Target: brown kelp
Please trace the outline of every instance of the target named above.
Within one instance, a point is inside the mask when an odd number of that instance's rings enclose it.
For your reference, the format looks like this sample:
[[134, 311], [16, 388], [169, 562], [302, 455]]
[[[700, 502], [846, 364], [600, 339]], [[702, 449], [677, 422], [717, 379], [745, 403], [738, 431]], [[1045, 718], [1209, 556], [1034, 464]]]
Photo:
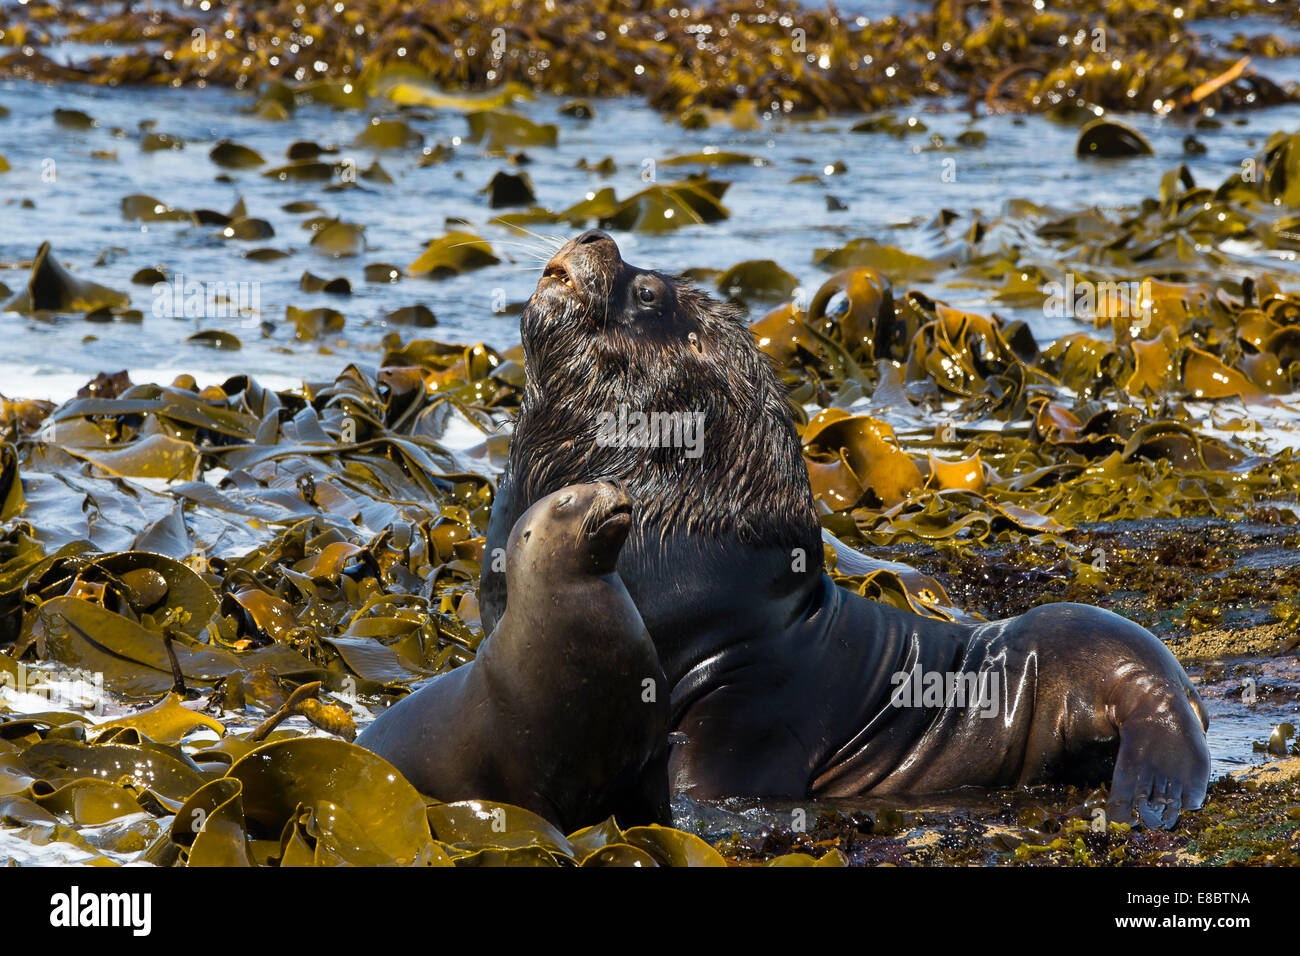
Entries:
[[[620, 830], [613, 820], [567, 837], [527, 811], [502, 805], [430, 803], [372, 754], [351, 745], [356, 703], [404, 694], [411, 683], [467, 661], [479, 642], [473, 596], [491, 487], [489, 463], [503, 452], [496, 436], [464, 455], [478, 467], [470, 471], [435, 438], [453, 414], [481, 423], [518, 400], [513, 364], [483, 346], [461, 349], [417, 341], [393, 353], [376, 375], [351, 367], [337, 379], [297, 394], [268, 392], [243, 377], [200, 392], [184, 380], [167, 387], [130, 385], [124, 378], [39, 418], [48, 408], [5, 402], [5, 426], [19, 445], [3, 445], [4, 537], [0, 547], [0, 658], [7, 687], [50, 700], [49, 711], [5, 714], [0, 725], [4, 815], [24, 839], [68, 843], [101, 864], [133, 859], [194, 865], [319, 864], [502, 865], [723, 865], [723, 858], [698, 836], [653, 826]], [[94, 673], [111, 700], [148, 705], [102, 718], [69, 705], [61, 678]], [[276, 728], [293, 716], [340, 740]], [[169, 479], [168, 494], [147, 491], [149, 478]], [[255, 729], [232, 714], [270, 714]]]
[[[1268, 0], [1187, 0], [1175, 6], [1152, 0], [1069, 0], [1046, 9], [1030, 0], [1001, 0], [994, 4], [941, 0], [925, 11], [873, 20], [783, 0], [720, 0], [692, 7], [661, 0], [639, 3], [596, 0], [546, 4], [541, 18], [528, 0], [437, 0], [416, 4], [361, 0], [340, 6], [329, 0], [290, 0], [199, 9], [190, 6], [140, 10], [34, 0], [0, 12], [4, 43], [17, 49], [0, 60], [0, 75], [107, 83], [219, 84], [264, 89], [258, 112], [272, 119], [285, 117], [299, 97], [344, 109], [363, 106], [366, 92], [388, 93], [397, 104], [469, 106], [461, 90], [539, 90], [566, 95], [638, 94], [691, 122], [706, 121], [707, 109], [730, 109], [741, 103], [768, 113], [817, 110], [868, 111], [929, 95], [962, 95], [988, 109], [1032, 111], [1098, 106], [1111, 110], [1235, 109], [1281, 102], [1296, 95], [1272, 82], [1249, 61], [1295, 52], [1278, 38], [1261, 37], [1228, 55], [1197, 44], [1188, 24], [1207, 18], [1247, 15], [1286, 16]], [[77, 43], [113, 45], [114, 50], [67, 65], [46, 56], [41, 49], [56, 38]]]
[[[480, 639], [473, 596], [495, 472], [507, 440], [491, 427], [516, 409], [523, 375], [515, 353], [395, 338], [375, 371], [351, 365], [333, 381], [273, 392], [242, 375], [202, 390], [185, 377], [165, 387], [105, 376], [63, 406], [5, 401], [0, 556], [0, 656], [10, 685], [55, 698], [49, 711], [9, 714], [2, 733], [10, 781], [5, 814], [33, 839], [64, 841], [102, 860], [207, 863], [645, 864], [722, 862], [705, 841], [674, 831], [619, 831], [613, 823], [567, 838], [515, 808], [429, 804], [348, 744], [358, 704], [376, 704], [470, 658]], [[1091, 322], [1110, 337], [1078, 335], [1041, 351], [1023, 326], [951, 307], [917, 292], [898, 293], [884, 275], [844, 254], [805, 314], [789, 303], [755, 324], [755, 335], [784, 368], [800, 404], [819, 409], [803, 426], [808, 465], [830, 529], [859, 544], [918, 542], [969, 556], [974, 545], [1019, 542], [1060, 553], [1066, 574], [1088, 583], [1095, 568], [1075, 525], [1122, 517], [1253, 514], [1272, 501], [1293, 499], [1298, 475], [1290, 457], [1261, 455], [1242, 440], [1205, 434], [1187, 402], [1277, 402], [1244, 365], [1253, 354], [1273, 355], [1288, 387], [1294, 358], [1272, 340], [1300, 311], [1265, 275], [1204, 289], [1195, 283], [1149, 289], [1150, 310], [1102, 311]], [[1153, 854], [1144, 837], [1039, 809], [1028, 825], [988, 827], [970, 847], [982, 860], [1120, 862]], [[904, 843], [891, 811], [877, 818], [828, 816], [820, 839], [723, 844], [733, 861], [761, 860], [791, 849], [804, 864], [831, 849], [859, 859], [928, 860]], [[907, 576], [880, 570], [867, 579], [841, 579], [883, 600], [941, 608], [947, 596]], [[75, 707], [57, 707], [63, 677], [95, 673], [122, 712], [97, 722]], [[483, 430], [482, 444], [454, 451], [440, 441], [453, 417]], [[389, 825], [359, 840], [354, 819], [376, 804], [395, 808]], [[1248, 352], [1240, 345], [1262, 320], [1277, 326]], [[863, 837], [890, 837], [890, 849], [865, 853]], [[483, 814], [505, 814], [506, 831], [483, 829]], [[150, 768], [103, 780], [105, 765]], [[348, 766], [352, 787], [337, 790], [335, 767]], [[1164, 348], [1142, 372], [1143, 348]], [[195, 810], [220, 825], [193, 828]]]

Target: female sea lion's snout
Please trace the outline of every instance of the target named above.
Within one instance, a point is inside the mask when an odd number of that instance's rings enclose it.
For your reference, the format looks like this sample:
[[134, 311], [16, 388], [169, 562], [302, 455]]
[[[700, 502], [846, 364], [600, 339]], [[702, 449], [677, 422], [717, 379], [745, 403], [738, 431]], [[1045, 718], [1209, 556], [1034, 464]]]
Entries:
[[549, 504], [535, 520], [520, 520], [521, 545], [529, 540], [533, 524], [554, 524], [555, 520], [563, 521], [562, 526], [572, 528], [573, 547], [564, 549], [573, 551], [578, 561], [587, 572], [603, 575], [614, 571], [617, 559], [632, 526], [633, 503], [620, 480], [596, 481], [566, 488], [550, 496]]

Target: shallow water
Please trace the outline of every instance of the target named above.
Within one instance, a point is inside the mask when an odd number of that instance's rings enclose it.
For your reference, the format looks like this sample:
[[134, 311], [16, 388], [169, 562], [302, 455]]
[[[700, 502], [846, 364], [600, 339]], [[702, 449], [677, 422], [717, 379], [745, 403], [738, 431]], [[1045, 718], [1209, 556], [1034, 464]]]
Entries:
[[[53, 87], [12, 81], [1, 83], [0, 151], [13, 167], [0, 184], [0, 280], [16, 291], [25, 283], [24, 263], [48, 239], [61, 262], [111, 288], [129, 291], [144, 324], [93, 324], [67, 316], [50, 322], [4, 313], [0, 356], [0, 392], [64, 397], [71, 381], [107, 369], [206, 371], [214, 379], [240, 370], [281, 380], [333, 376], [347, 361], [376, 361], [386, 312], [425, 303], [438, 317], [437, 338], [506, 347], [517, 342], [517, 319], [493, 311], [493, 301], [523, 302], [537, 279], [538, 265], [510, 230], [485, 225], [496, 214], [478, 192], [507, 160], [485, 157], [477, 145], [458, 145], [450, 162], [419, 169], [419, 150], [357, 150], [348, 145], [366, 124], [366, 114], [308, 105], [280, 124], [243, 114], [252, 97], [224, 89]], [[1142, 160], [1080, 162], [1072, 152], [1078, 128], [1041, 117], [991, 116], [973, 123], [989, 137], [984, 148], [926, 152], [929, 133], [902, 138], [849, 132], [857, 117], [767, 121], [761, 131], [684, 130], [634, 99], [600, 100], [591, 122], [559, 116], [556, 98], [542, 97], [515, 107], [530, 118], [559, 125], [559, 147], [527, 149], [538, 204], [558, 211], [607, 184], [621, 197], [641, 189], [644, 162], [712, 148], [750, 153], [769, 165], [724, 167], [712, 175], [733, 183], [724, 199], [732, 217], [718, 224], [689, 226], [666, 234], [615, 234], [627, 260], [667, 270], [728, 267], [747, 258], [772, 258], [814, 289], [823, 276], [812, 263], [813, 252], [864, 235], [920, 253], [933, 253], [947, 240], [926, 226], [941, 209], [995, 216], [1006, 200], [1019, 197], [1067, 209], [1130, 204], [1157, 193], [1161, 174], [1185, 161], [1200, 183], [1218, 184], [1276, 130], [1300, 128], [1300, 106], [1291, 105], [1225, 118], [1221, 129], [1195, 131], [1207, 152], [1184, 157], [1181, 142], [1192, 130], [1187, 120], [1142, 116], [1124, 118], [1148, 136], [1158, 155]], [[198, 282], [251, 283], [270, 333], [264, 335], [255, 319], [177, 319], [154, 314], [155, 291], [129, 282], [146, 265]], [[391, 285], [364, 281], [366, 263], [410, 264], [429, 240], [444, 234], [448, 217], [464, 218], [510, 262], [447, 280], [405, 279]], [[329, 192], [324, 183], [282, 183], [261, 175], [298, 139], [334, 145], [362, 171], [377, 159], [396, 182]], [[128, 222], [120, 214], [121, 197], [142, 192], [176, 208], [228, 210], [242, 195], [250, 215], [270, 221], [276, 236], [255, 243], [223, 239], [217, 226]], [[330, 259], [309, 248], [303, 219], [279, 207], [300, 200], [314, 201], [327, 214], [366, 226], [367, 251], [354, 259]], [[337, 308], [348, 320], [342, 335], [326, 342], [295, 343], [283, 311], [287, 305]], [[948, 140], [973, 124], [960, 103], [929, 103], [908, 110]], [[212, 145], [225, 137], [259, 150], [268, 166], [248, 171], [224, 171], [207, 158]], [[466, 135], [464, 114], [446, 110], [410, 122], [430, 146]], [[244, 341], [241, 351], [220, 353], [182, 341], [199, 328], [224, 327]], [[187, 143], [181, 151], [141, 152], [139, 124], [146, 119]], [[300, 291], [299, 278], [305, 270], [327, 278], [347, 276], [355, 291], [350, 297]], [[1029, 321], [1041, 343], [1078, 328], [1071, 320], [1000, 308]], [[54, 124], [54, 108], [84, 110], [99, 124], [84, 133]], [[612, 156], [619, 170], [607, 179], [574, 167], [579, 159], [596, 160]], [[268, 246], [296, 254], [267, 264], [244, 259], [247, 250]], [[680, 178], [694, 169], [658, 167], [659, 182]], [[1269, 261], [1283, 276], [1300, 273], [1294, 261]], [[947, 159], [955, 160], [956, 182], [941, 180]], [[848, 205], [847, 211], [827, 211], [828, 193]], [[563, 223], [539, 230], [566, 236], [577, 231]], [[844, 174], [823, 175], [838, 160], [848, 167]], [[1258, 253], [1233, 248], [1245, 265]], [[811, 173], [818, 181], [790, 184], [793, 178]], [[976, 308], [989, 304], [976, 297], [959, 301]]]

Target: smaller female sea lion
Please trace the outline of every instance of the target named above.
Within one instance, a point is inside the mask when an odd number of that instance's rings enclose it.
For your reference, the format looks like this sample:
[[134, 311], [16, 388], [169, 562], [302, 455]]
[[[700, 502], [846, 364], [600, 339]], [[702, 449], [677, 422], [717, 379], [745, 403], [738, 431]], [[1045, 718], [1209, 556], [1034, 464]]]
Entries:
[[569, 832], [614, 816], [622, 826], [670, 822], [667, 769], [668, 693], [656, 651], [640, 615], [614, 566], [631, 525], [632, 503], [619, 484], [599, 482], [566, 487], [537, 501], [515, 523], [505, 547], [505, 571], [512, 600], [473, 661], [438, 677], [385, 712], [356, 741], [393, 764], [419, 791], [445, 801], [479, 798], [514, 804], [536, 812]]

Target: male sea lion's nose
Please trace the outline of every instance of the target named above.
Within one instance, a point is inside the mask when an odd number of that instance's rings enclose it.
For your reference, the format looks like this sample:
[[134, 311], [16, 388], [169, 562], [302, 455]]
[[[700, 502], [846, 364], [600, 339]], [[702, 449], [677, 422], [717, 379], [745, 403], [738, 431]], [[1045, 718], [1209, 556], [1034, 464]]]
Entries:
[[557, 251], [543, 271], [543, 279], [556, 279], [571, 288], [581, 288], [585, 279], [596, 273], [621, 264], [621, 257], [616, 243], [610, 235], [598, 229], [591, 229], [584, 232], [568, 242]]
[[562, 248], [559, 255], [563, 257], [578, 256], [585, 258], [595, 257], [600, 260], [608, 259], [617, 262], [621, 261], [620, 251], [614, 239], [607, 233], [599, 229], [590, 229], [578, 235]]

